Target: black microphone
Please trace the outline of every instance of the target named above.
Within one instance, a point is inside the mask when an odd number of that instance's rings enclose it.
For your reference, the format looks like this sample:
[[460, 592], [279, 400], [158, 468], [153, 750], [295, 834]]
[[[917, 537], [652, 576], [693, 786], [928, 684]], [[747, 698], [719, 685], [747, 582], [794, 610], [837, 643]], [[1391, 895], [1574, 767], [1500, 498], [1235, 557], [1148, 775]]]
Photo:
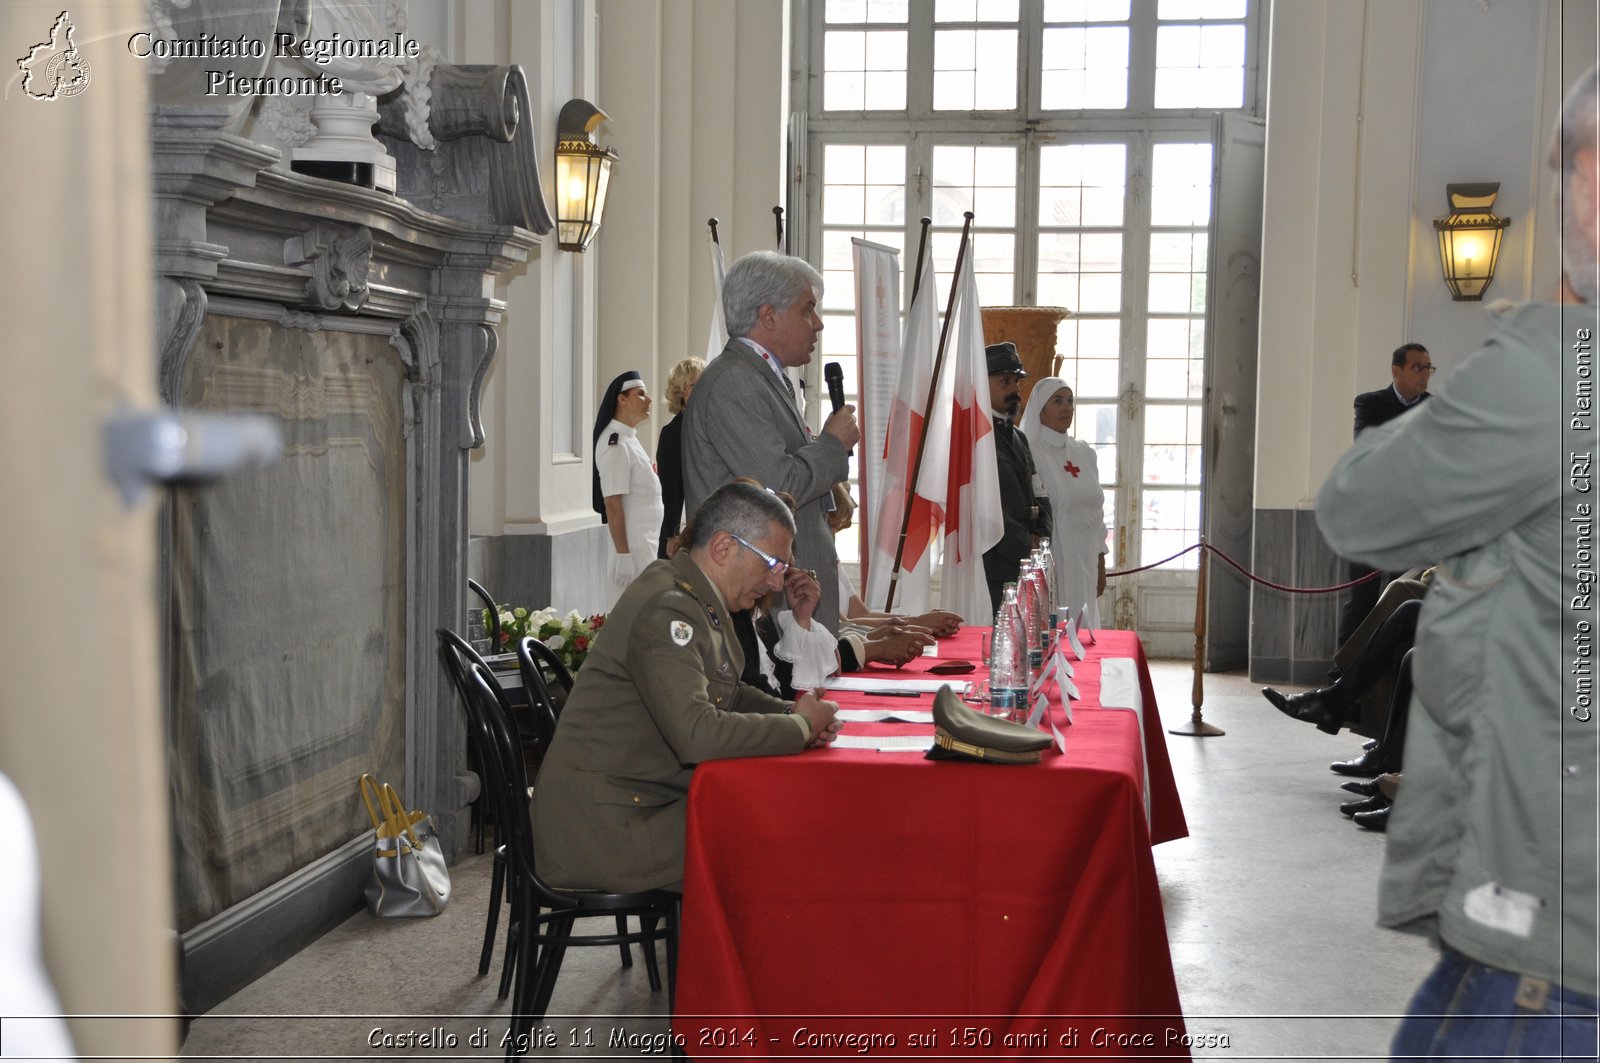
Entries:
[[[843, 375], [840, 365], [835, 362], [829, 362], [824, 365], [824, 376], [832, 407], [832, 411], [836, 413], [844, 406], [845, 402]], [[847, 456], [852, 452], [847, 451]]]
[[824, 368], [824, 376], [832, 406], [832, 411], [837, 412], [843, 407], [845, 398], [844, 393], [843, 373], [840, 365], [835, 362], [828, 362]]

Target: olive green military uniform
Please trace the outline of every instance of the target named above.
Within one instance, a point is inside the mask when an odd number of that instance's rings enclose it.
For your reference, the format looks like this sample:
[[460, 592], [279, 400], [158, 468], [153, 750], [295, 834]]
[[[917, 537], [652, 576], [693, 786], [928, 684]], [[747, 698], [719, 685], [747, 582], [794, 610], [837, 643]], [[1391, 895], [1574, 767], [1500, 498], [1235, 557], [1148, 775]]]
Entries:
[[783, 714], [790, 704], [740, 682], [744, 657], [719, 594], [686, 551], [651, 564], [625, 590], [594, 643], [567, 702], [536, 782], [533, 804], [536, 861], [542, 877], [553, 886], [621, 891], [680, 886], [683, 876], [687, 795], [695, 764], [713, 759], [801, 752], [810, 731], [803, 718]]

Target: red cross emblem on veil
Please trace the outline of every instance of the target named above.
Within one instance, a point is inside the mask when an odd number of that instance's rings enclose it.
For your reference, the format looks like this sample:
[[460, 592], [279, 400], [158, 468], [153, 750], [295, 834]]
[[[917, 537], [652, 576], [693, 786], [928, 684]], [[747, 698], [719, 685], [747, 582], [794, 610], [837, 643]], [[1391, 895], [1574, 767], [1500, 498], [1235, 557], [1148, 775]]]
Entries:
[[1065, 471], [1075, 478], [1079, 476], [1081, 469], [1069, 461], [1063, 466]]

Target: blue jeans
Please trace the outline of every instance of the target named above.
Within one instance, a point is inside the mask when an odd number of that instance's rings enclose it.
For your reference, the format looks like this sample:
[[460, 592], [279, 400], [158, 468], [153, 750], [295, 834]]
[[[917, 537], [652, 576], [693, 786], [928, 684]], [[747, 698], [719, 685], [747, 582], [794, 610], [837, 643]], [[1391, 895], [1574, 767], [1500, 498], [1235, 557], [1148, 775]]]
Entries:
[[1469, 1060], [1504, 1059], [1595, 1060], [1597, 1042], [1596, 999], [1546, 982], [1480, 964], [1445, 946], [1439, 963], [1419, 987], [1391, 1045], [1391, 1059]]

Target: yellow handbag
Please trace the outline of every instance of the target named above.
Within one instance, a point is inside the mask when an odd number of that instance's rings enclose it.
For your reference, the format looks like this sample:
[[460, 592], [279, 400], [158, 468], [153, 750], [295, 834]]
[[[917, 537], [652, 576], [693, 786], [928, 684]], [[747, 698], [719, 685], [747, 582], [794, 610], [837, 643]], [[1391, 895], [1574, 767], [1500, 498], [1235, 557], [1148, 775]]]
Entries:
[[371, 914], [384, 917], [419, 917], [436, 915], [443, 911], [450, 894], [450, 879], [442, 848], [429, 815], [421, 811], [407, 812], [399, 793], [389, 784], [379, 784], [371, 774], [362, 774], [358, 784], [374, 828], [374, 857], [372, 874], [365, 887], [365, 898]]

